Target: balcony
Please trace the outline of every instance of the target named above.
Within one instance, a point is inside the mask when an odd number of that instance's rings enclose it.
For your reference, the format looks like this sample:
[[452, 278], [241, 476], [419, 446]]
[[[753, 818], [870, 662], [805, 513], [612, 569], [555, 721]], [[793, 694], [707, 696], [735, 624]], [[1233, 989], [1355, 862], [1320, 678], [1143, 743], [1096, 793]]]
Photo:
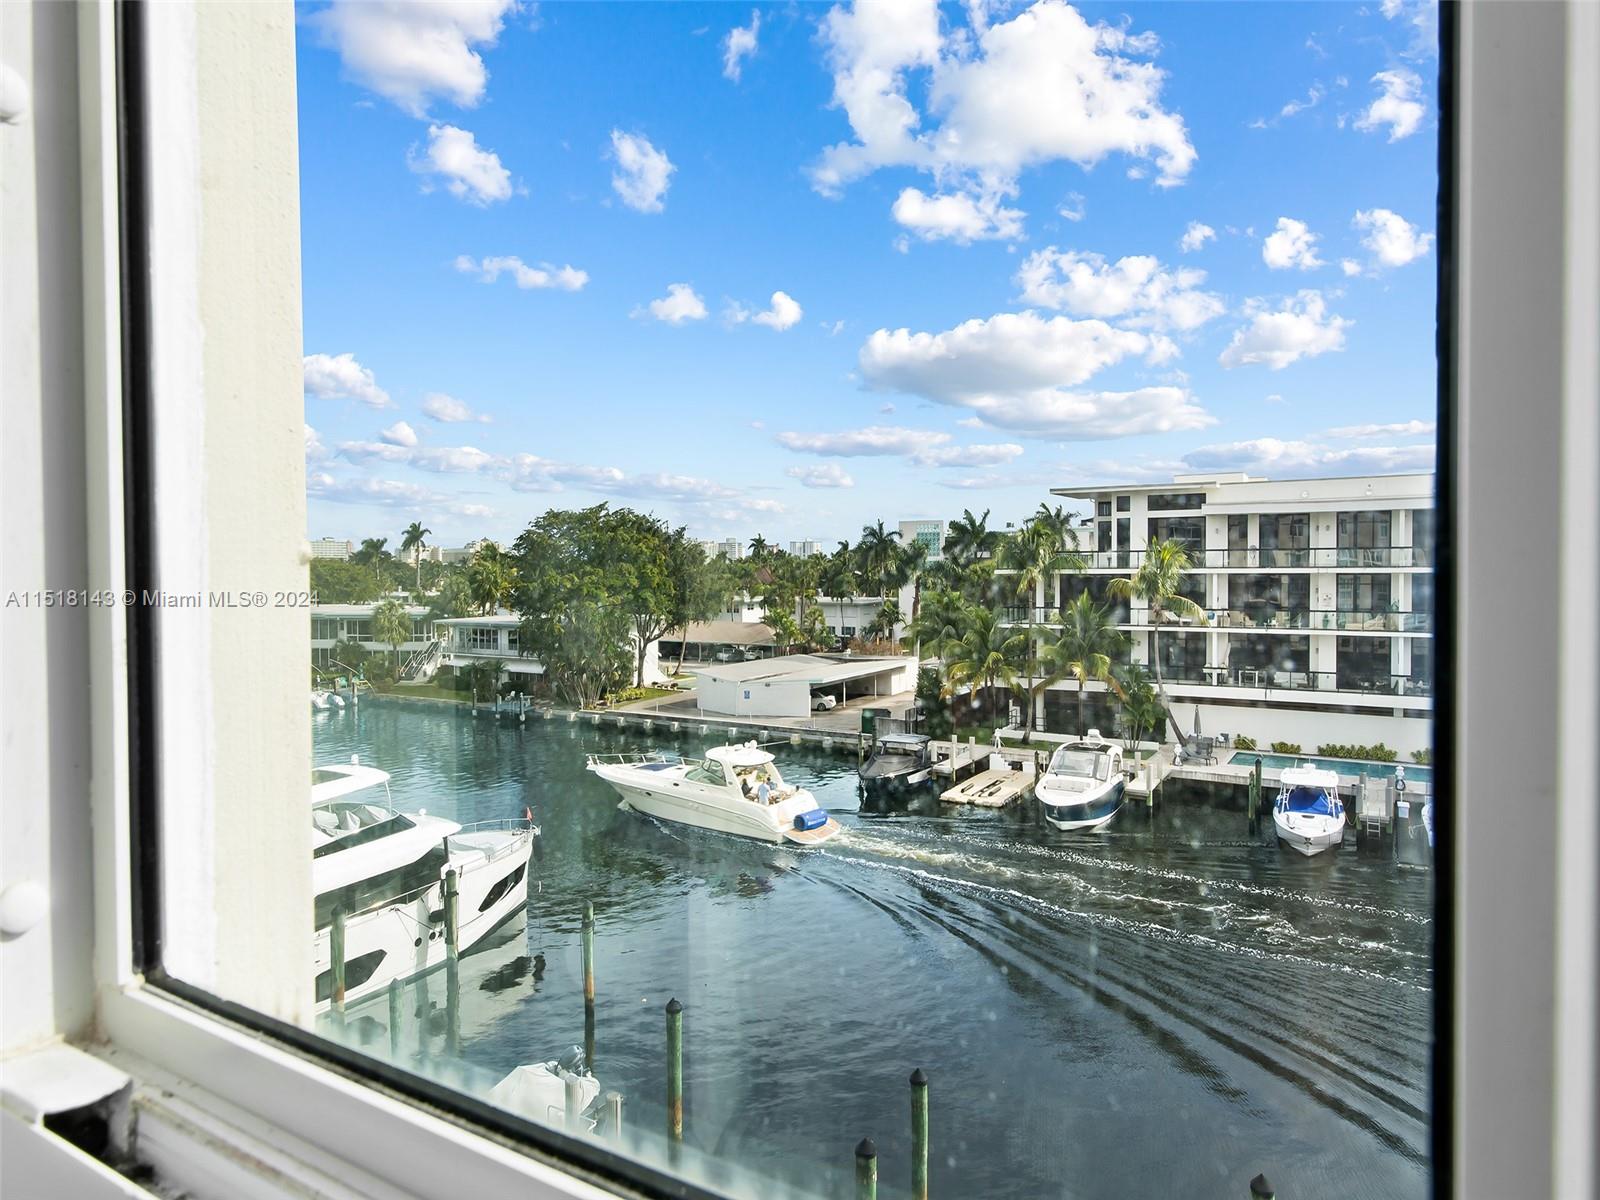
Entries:
[[1218, 610], [1207, 613], [1213, 627], [1221, 629], [1279, 629], [1315, 631], [1432, 633], [1432, 612], [1368, 611], [1269, 608], [1251, 604], [1247, 609]]
[[1204, 667], [1202, 676], [1194, 677], [1192, 671], [1185, 672], [1185, 678], [1166, 677], [1168, 682], [1215, 687], [1259, 689], [1266, 691], [1337, 693], [1348, 695], [1384, 695], [1402, 697], [1432, 697], [1432, 681], [1428, 678], [1414, 678], [1408, 675], [1364, 675], [1349, 671], [1331, 671], [1287, 670], [1276, 667], [1231, 666], [1227, 667]]
[[[1387, 547], [1245, 548], [1208, 548], [1190, 552], [1194, 570], [1255, 570], [1310, 569], [1364, 571], [1432, 567], [1433, 547], [1392, 546]], [[1143, 562], [1146, 551], [1134, 549], [1080, 550], [1086, 569], [1093, 571], [1135, 571]]]

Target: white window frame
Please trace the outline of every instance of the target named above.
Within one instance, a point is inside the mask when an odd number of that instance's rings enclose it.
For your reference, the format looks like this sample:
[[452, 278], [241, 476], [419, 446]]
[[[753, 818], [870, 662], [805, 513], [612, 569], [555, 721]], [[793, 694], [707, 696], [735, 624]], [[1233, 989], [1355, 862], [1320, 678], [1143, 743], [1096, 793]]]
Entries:
[[[1459, 24], [1458, 78], [1456, 407], [1441, 451], [1454, 457], [1456, 636], [1453, 754], [1440, 768], [1457, 776], [1455, 879], [1443, 878], [1440, 932], [1453, 935], [1453, 1028], [1437, 1031], [1451, 1056], [1454, 1095], [1435, 1099], [1436, 1120], [1449, 1122], [1450, 1159], [1434, 1164], [1452, 1196], [1596, 1194], [1596, 849], [1600, 842], [1593, 746], [1600, 719], [1600, 643], [1594, 613], [1600, 480], [1600, 369], [1593, 331], [1600, 326], [1600, 62], [1600, 4], [1480, 4], [1446, 9], [1446, 22]], [[0, 948], [8, 973], [45, 937], [58, 962], [93, 956], [93, 985], [61, 973], [40, 984], [65, 994], [92, 985], [93, 1031], [58, 1026], [129, 1069], [199, 1089], [241, 1117], [209, 1138], [251, 1143], [265, 1166], [314, 1163], [351, 1188], [372, 1196], [522, 1195], [540, 1200], [617, 1194], [564, 1168], [147, 986], [132, 970], [126, 626], [118, 608], [88, 613], [92, 678], [79, 705], [26, 715], [21, 697], [5, 696], [7, 727], [41, 731], [75, 711], [93, 768], [87, 797], [72, 778], [40, 788], [65, 847], [84, 856], [78, 878], [93, 877], [92, 912], [63, 891], [46, 926]], [[119, 589], [123, 582], [114, 29], [109, 6], [86, 3], [79, 11], [78, 67], [84, 228], [82, 285], [87, 421], [89, 586]], [[49, 1134], [4, 1116], [8, 1162], [50, 1155], [60, 1171], [95, 1180], [81, 1195], [118, 1193]], [[46, 536], [81, 539], [72, 508], [45, 507]], [[46, 63], [35, 63], [38, 96], [51, 98]], [[67, 994], [64, 1013], [90, 999]], [[250, 1194], [272, 1193], [256, 1174]]]

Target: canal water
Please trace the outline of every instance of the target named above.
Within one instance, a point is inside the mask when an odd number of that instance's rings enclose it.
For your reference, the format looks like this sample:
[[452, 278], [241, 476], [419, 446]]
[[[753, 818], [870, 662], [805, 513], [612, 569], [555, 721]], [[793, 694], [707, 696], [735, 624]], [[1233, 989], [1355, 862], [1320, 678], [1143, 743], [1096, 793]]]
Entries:
[[1423, 1197], [1427, 1193], [1432, 914], [1430, 876], [1377, 854], [1334, 851], [1310, 860], [1246, 834], [1244, 814], [1177, 802], [1120, 814], [1103, 834], [1059, 834], [1024, 809], [943, 811], [926, 798], [878, 814], [860, 811], [852, 755], [774, 746], [785, 779], [809, 787], [845, 830], [821, 850], [788, 849], [664, 824], [618, 809], [611, 789], [583, 771], [585, 753], [662, 748], [693, 754], [721, 737], [634, 733], [559, 720], [512, 724], [425, 705], [378, 701], [314, 717], [317, 762], [361, 760], [391, 772], [395, 805], [468, 821], [534, 812], [544, 832], [531, 875], [528, 915], [493, 946], [464, 960], [462, 1055], [491, 1077], [566, 1052], [584, 1039], [579, 924], [585, 900], [598, 912], [595, 1072], [603, 1089], [621, 1091], [630, 1120], [658, 1121], [664, 1089], [664, 1002], [684, 1003], [686, 1136], [692, 1150], [731, 1159], [824, 1196], [850, 1195], [851, 1148], [866, 1135], [879, 1146], [880, 1195], [903, 1195], [909, 1181], [908, 1075], [919, 1066], [931, 1076], [931, 1193], [944, 1199], [1244, 1195], [1258, 1170], [1293, 1200]]

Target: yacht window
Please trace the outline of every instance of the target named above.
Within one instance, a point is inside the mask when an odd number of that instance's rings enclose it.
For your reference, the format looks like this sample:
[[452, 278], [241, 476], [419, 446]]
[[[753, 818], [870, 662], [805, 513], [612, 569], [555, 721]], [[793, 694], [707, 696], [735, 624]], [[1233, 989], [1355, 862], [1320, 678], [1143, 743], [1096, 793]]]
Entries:
[[336, 908], [342, 909], [348, 917], [401, 901], [409, 902], [421, 897], [424, 892], [439, 883], [447, 863], [443, 846], [438, 846], [416, 861], [378, 873], [356, 882], [318, 895], [315, 900], [315, 928], [328, 927]]
[[316, 848], [314, 855], [318, 857], [351, 849], [415, 826], [415, 822], [403, 814], [378, 811], [380, 815], [362, 822], [360, 814], [368, 810], [367, 806], [348, 806], [342, 810], [330, 809], [314, 810], [313, 819], [318, 830], [328, 833], [336, 840]]
[[721, 764], [713, 760], [706, 760], [698, 764], [687, 773], [687, 778], [699, 782], [719, 786], [726, 786], [727, 782]]

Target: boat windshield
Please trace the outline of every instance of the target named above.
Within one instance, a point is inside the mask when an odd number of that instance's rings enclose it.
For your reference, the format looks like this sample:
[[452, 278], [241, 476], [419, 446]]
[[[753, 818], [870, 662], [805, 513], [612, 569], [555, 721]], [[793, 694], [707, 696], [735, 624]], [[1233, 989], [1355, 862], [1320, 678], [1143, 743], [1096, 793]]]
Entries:
[[350, 801], [322, 805], [311, 810], [315, 843], [314, 858], [365, 843], [415, 826], [409, 818], [382, 805], [362, 802]]
[[879, 744], [878, 753], [886, 755], [894, 755], [915, 757], [920, 753], [920, 747], [913, 745], [898, 743], [886, 743]]
[[1049, 769], [1050, 774], [1073, 776], [1104, 781], [1109, 777], [1111, 755], [1063, 747], [1057, 750], [1051, 761]]
[[1332, 816], [1332, 802], [1323, 789], [1303, 786], [1297, 786], [1291, 790], [1285, 801], [1285, 807], [1288, 812], [1298, 814]]
[[687, 773], [686, 778], [692, 781], [718, 786], [727, 786], [727, 780], [721, 764], [713, 760], [705, 760], [695, 764]]

